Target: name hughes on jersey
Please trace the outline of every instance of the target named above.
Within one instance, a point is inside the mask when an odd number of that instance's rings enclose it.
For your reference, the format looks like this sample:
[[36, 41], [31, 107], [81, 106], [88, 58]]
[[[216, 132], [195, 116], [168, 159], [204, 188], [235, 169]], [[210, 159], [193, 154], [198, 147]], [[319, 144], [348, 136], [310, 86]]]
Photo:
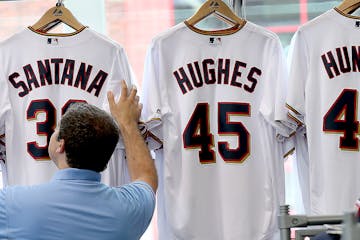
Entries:
[[329, 51], [321, 56], [322, 61], [329, 78], [331, 79], [335, 77], [340, 75], [340, 73], [347, 73], [351, 71], [356, 72], [360, 72], [360, 46], [354, 46], [348, 47], [344, 46], [335, 49], [335, 51]]
[[[38, 60], [36, 67], [29, 64], [23, 66], [23, 70], [26, 80], [18, 79], [20, 76], [20, 72], [15, 72], [10, 75], [8, 79], [13, 87], [19, 90], [18, 96], [23, 97], [30, 93], [35, 88], [50, 85], [64, 85], [66, 84], [73, 87], [80, 88], [98, 97], [108, 75], [109, 74], [100, 69], [96, 74], [96, 75], [92, 73], [93, 66], [82, 62], [77, 70], [76, 76], [75, 74], [75, 60], [69, 59], [65, 59], [65, 64], [63, 58], [53, 58], [51, 59], [45, 59], [44, 61]], [[38, 77], [35, 73], [34, 69], [37, 69]], [[63, 69], [61, 72], [61, 67], [64, 62]]]
[[[231, 62], [231, 59], [225, 59], [219, 58], [216, 63], [214, 59], [205, 59], [200, 63], [197, 61], [187, 64], [186, 67], [181, 67], [173, 73], [183, 94], [193, 90], [195, 86], [197, 88], [204, 86], [204, 84], [208, 85], [215, 84], [224, 84], [242, 88], [246, 91], [250, 93], [254, 91], [258, 81], [257, 77], [261, 77], [262, 71], [255, 67], [249, 67], [246, 63], [239, 61]], [[247, 72], [246, 79], [243, 78], [243, 72]]]

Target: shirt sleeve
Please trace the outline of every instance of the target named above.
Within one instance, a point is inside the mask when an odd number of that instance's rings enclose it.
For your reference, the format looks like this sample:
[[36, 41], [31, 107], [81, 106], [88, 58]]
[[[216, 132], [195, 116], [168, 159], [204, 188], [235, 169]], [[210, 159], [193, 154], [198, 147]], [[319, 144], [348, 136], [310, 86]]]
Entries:
[[5, 124], [7, 115], [9, 112], [11, 108], [7, 84], [5, 80], [6, 78], [3, 73], [1, 69], [0, 70], [0, 87], [1, 91], [0, 98], [0, 136], [4, 135], [5, 133]]
[[7, 239], [7, 226], [8, 228], [7, 219], [6, 202], [6, 188], [5, 188], [0, 191], [0, 239]]
[[[140, 237], [145, 231], [149, 225], [155, 208], [155, 194], [150, 186], [146, 183], [142, 181], [137, 181], [120, 187], [123, 194], [127, 199], [128, 209], [132, 211], [129, 212], [128, 221], [134, 225], [139, 232], [135, 234]], [[135, 228], [132, 230], [135, 231]]]
[[[124, 79], [129, 89], [130, 90], [133, 85], [137, 85], [137, 81], [134, 73], [127, 57], [125, 50], [119, 45], [115, 48], [114, 52], [113, 67], [112, 65], [111, 76], [110, 81], [107, 87], [107, 91], [111, 91], [114, 93], [115, 99], [118, 99], [121, 93], [121, 81]], [[109, 107], [108, 103], [107, 98], [104, 99], [103, 108], [107, 111], [109, 111]]]
[[118, 46], [116, 50], [116, 54], [114, 60], [112, 71], [112, 73], [111, 80], [107, 89], [113, 91], [115, 97], [119, 97], [121, 92], [121, 81], [124, 79], [129, 89], [130, 90], [133, 85], [137, 86], [137, 81], [134, 73], [130, 64], [126, 53], [124, 49], [120, 46]]
[[286, 64], [285, 57], [281, 44], [280, 40], [277, 38], [273, 40], [273, 46], [269, 54], [269, 59], [272, 59], [268, 63], [266, 76], [267, 82], [266, 88], [264, 94], [260, 107], [260, 111], [268, 123], [272, 125], [276, 130], [277, 134], [285, 137], [289, 137], [293, 131], [290, 127], [285, 124], [283, 120], [287, 114], [285, 106], [286, 98], [286, 84], [288, 77], [288, 73]]
[[[130, 90], [133, 85], [136, 86], [136, 78], [128, 59], [125, 51], [120, 45], [116, 45], [114, 53], [114, 57], [110, 81], [107, 87], [107, 91], [112, 91], [116, 100], [119, 99], [121, 92], [121, 81], [125, 80], [129, 90]], [[111, 186], [118, 186], [122, 184], [128, 183], [130, 180], [127, 166], [125, 158], [125, 147], [122, 136], [120, 134], [119, 140], [112, 156], [108, 164], [108, 167], [102, 173], [102, 182], [103, 182]], [[108, 101], [106, 96], [103, 103], [103, 109], [109, 113], [110, 111]]]
[[5, 127], [6, 117], [8, 113], [10, 110], [10, 100], [9, 98], [7, 85], [5, 81], [5, 79], [6, 79], [0, 68], [0, 87], [1, 91], [0, 100], [0, 161], [5, 162], [5, 155], [6, 151], [5, 146]]
[[288, 112], [289, 121], [293, 122], [300, 126], [304, 124], [305, 112], [305, 88], [306, 80], [308, 76], [308, 68], [309, 70], [306, 42], [302, 33], [301, 30], [298, 30], [292, 39], [288, 59], [290, 71], [289, 75], [288, 94], [286, 100], [286, 105], [289, 111]]
[[142, 118], [148, 128], [147, 141], [150, 145], [150, 149], [156, 149], [161, 148], [163, 139], [162, 126], [162, 122], [164, 117], [169, 111], [168, 102], [167, 97], [165, 93], [166, 86], [162, 86], [160, 81], [161, 75], [158, 65], [159, 59], [159, 50], [156, 41], [153, 41], [149, 47], [147, 53], [145, 61], [144, 69], [144, 73], [142, 85], [142, 91], [140, 100], [142, 101], [143, 105]]
[[[109, 83], [107, 87], [107, 91], [112, 91], [116, 100], [119, 99], [121, 92], [121, 80], [125, 80], [129, 90], [129, 92], [133, 85], [137, 87], [137, 82], [136, 77], [129, 62], [128, 58], [124, 49], [119, 45], [117, 45], [116, 51], [113, 64], [111, 78]], [[120, 135], [119, 143], [118, 141], [117, 148], [120, 149], [125, 149], [122, 137]], [[103, 105], [103, 109], [108, 112], [110, 112], [109, 106], [106, 96]]]

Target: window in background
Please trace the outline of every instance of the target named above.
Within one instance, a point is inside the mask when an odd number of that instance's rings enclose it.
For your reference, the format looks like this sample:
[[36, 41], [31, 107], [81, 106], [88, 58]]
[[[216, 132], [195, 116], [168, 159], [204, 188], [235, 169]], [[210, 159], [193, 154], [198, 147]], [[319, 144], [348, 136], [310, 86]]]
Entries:
[[[147, 48], [154, 36], [193, 15], [205, 0], [95, 0], [65, 0], [65, 4], [79, 21], [108, 36], [124, 47], [139, 83], [140, 88], [142, 78], [144, 61]], [[245, 8], [246, 19], [250, 21], [265, 27], [279, 35], [285, 51], [288, 47], [292, 36], [297, 29], [299, 25], [303, 24], [333, 7], [338, 5], [341, 1], [315, 0], [247, 0]], [[19, 30], [36, 22], [47, 10], [55, 5], [57, 1], [27, 0], [25, 1], [0, 1], [0, 40], [4, 40]], [[293, 157], [286, 160], [287, 202], [294, 207], [300, 196], [297, 190], [296, 170]], [[142, 239], [150, 240], [157, 239], [156, 228], [152, 225]], [[301, 206], [296, 206], [296, 211], [301, 212]], [[204, 28], [207, 25], [205, 21]]]

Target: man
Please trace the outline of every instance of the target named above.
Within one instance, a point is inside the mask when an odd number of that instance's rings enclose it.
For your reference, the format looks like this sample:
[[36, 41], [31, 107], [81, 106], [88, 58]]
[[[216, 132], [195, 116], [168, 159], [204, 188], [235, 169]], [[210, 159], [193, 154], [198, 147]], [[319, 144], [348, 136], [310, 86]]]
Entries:
[[[142, 107], [139, 103], [135, 87], [130, 92], [128, 96], [126, 83], [122, 81], [122, 89], [119, 101], [115, 102], [113, 94], [109, 91], [108, 98], [111, 113], [117, 122], [118, 126], [110, 115], [94, 106], [82, 103], [71, 106], [64, 115], [57, 129], [51, 137], [48, 150], [51, 158], [59, 169], [50, 182], [42, 185], [9, 187], [0, 191], [0, 239], [102, 239], [139, 239], [148, 226], [153, 213], [155, 202], [155, 192], [157, 188], [157, 177], [155, 168], [149, 152], [137, 126]], [[127, 161], [132, 183], [120, 187], [112, 188], [100, 183], [100, 172], [105, 169], [109, 159], [118, 141], [119, 135], [119, 128], [122, 135], [127, 155]]]
[[326, 232], [322, 232], [324, 233], [321, 233], [317, 235], [312, 239], [315, 240], [339, 240], [341, 239], [341, 235], [339, 234], [327, 234]]

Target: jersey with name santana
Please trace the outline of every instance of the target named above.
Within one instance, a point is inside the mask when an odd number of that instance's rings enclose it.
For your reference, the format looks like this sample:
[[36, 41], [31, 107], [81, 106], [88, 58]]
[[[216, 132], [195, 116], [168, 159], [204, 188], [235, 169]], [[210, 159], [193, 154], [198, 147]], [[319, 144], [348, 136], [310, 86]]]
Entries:
[[35, 184], [48, 181], [56, 169], [55, 165], [50, 161], [47, 149], [50, 137], [61, 117], [72, 102], [86, 102], [102, 108], [106, 106], [106, 92], [111, 89], [118, 96], [120, 89], [120, 82], [124, 79], [130, 87], [134, 78], [123, 48], [100, 34], [86, 28], [81, 32], [71, 36], [55, 37], [43, 35], [33, 32], [30, 28], [26, 28], [4, 41], [0, 45], [0, 86], [2, 93], [0, 97], [0, 135], [5, 133], [6, 139], [6, 164], [9, 185], [20, 184]]

